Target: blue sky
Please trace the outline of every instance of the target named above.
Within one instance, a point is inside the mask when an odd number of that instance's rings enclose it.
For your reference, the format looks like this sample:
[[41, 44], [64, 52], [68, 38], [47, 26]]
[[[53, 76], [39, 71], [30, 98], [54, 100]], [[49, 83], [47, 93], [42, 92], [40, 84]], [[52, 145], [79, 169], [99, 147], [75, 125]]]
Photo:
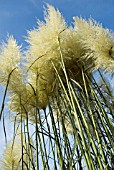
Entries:
[[[114, 0], [44, 0], [46, 1], [40, 0], [0, 0], [0, 43], [4, 40], [6, 39], [8, 32], [10, 36], [11, 35], [14, 35], [14, 39], [15, 37], [19, 44], [23, 44], [24, 46], [28, 45], [24, 42], [24, 36], [28, 35], [27, 34], [27, 30], [29, 30], [36, 26], [36, 19], [44, 20], [43, 19], [43, 6], [46, 6], [46, 3], [48, 3], [59, 9], [68, 23], [70, 24], [73, 20], [73, 16], [81, 16], [85, 18], [89, 18], [91, 16], [97, 21], [103, 24], [103, 27], [105, 27], [110, 29], [114, 31]], [[3, 151], [4, 141], [4, 137], [3, 133], [0, 133], [0, 153], [1, 155]], [[12, 126], [8, 124], [10, 123], [9, 122], [7, 119], [6, 124], [7, 134], [10, 134], [12, 130]], [[0, 129], [2, 129], [2, 126], [0, 122]], [[0, 91], [0, 98], [2, 98], [1, 93]], [[10, 135], [7, 136], [10, 138]]]
[[24, 36], [28, 35], [27, 34], [27, 30], [29, 30], [36, 26], [36, 20], [37, 18], [41, 20], [43, 20], [43, 6], [46, 6], [46, 3], [52, 4], [52, 5], [60, 10], [68, 23], [73, 22], [72, 17], [75, 16], [81, 16], [85, 18], [89, 18], [91, 16], [97, 21], [102, 23], [103, 27], [107, 27], [113, 30], [114, 32], [114, 19], [113, 21], [114, 15], [114, 0], [44, 0], [46, 1], [40, 0], [0, 0], [0, 42], [6, 39], [8, 33], [14, 35], [20, 45], [22, 42], [25, 46], [24, 40]]

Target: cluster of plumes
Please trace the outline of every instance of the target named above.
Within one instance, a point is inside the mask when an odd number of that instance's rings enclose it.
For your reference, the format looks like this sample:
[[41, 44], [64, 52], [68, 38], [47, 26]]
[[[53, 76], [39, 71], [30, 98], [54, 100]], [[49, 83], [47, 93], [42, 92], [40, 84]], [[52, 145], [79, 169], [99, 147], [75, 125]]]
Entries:
[[[103, 29], [101, 25], [96, 23], [91, 17], [87, 22], [85, 19], [74, 17], [74, 26], [68, 27], [65, 21], [60, 12], [55, 10], [52, 6], [48, 6], [45, 16], [45, 22], [38, 21], [38, 27], [28, 32], [28, 36], [27, 41], [30, 45], [27, 55], [28, 57], [28, 61], [27, 66], [31, 68], [28, 70], [32, 73], [29, 75], [34, 75], [38, 74], [38, 89], [39, 107], [43, 108], [48, 104], [48, 100], [47, 96], [51, 96], [53, 92], [53, 88], [55, 80], [55, 74], [54, 69], [52, 63], [54, 64], [60, 75], [61, 73], [61, 52], [65, 65], [66, 69], [73, 73], [75, 76], [78, 82], [80, 78], [80, 72], [77, 66], [78, 63], [80, 67], [83, 62], [87, 70], [94, 70], [100, 68], [104, 68], [108, 71], [113, 72], [114, 63], [113, 54], [114, 37], [113, 36], [108, 29]], [[35, 89], [36, 76], [34, 76], [29, 80]]]
[[[34, 108], [37, 104], [40, 109], [46, 108], [52, 95], [55, 90], [56, 79], [54, 67], [57, 69], [59, 74], [62, 75], [61, 62], [61, 57], [63, 58], [65, 65], [66, 69], [75, 76], [76, 81], [80, 82], [80, 71], [78, 67], [80, 67], [83, 65], [90, 71], [100, 68], [104, 68], [108, 71], [113, 72], [114, 62], [113, 56], [114, 52], [114, 47], [113, 49], [114, 42], [114, 38], [112, 33], [107, 29], [103, 29], [101, 25], [96, 23], [91, 17], [87, 22], [85, 19], [74, 17], [74, 25], [69, 27], [67, 25], [63, 17], [59, 11], [54, 9], [55, 8], [49, 5], [45, 11], [45, 22], [38, 21], [38, 27], [28, 32], [26, 40], [29, 44], [28, 50], [24, 54], [25, 59], [24, 68], [25, 73], [24, 78], [26, 77], [26, 81], [23, 81], [22, 71], [20, 72], [19, 70], [23, 69], [23, 66], [19, 66], [20, 58], [22, 54], [20, 52], [20, 47], [18, 47], [15, 40], [11, 37], [9, 38], [8, 43], [3, 45], [1, 50], [0, 59], [0, 65], [1, 81], [5, 80], [13, 68], [18, 67], [11, 75], [11, 80], [9, 86], [11, 97], [12, 109], [15, 113], [20, 107], [20, 102], [24, 107], [20, 108], [22, 109], [24, 114], [29, 113], [32, 115], [34, 112]], [[38, 103], [36, 103], [36, 96], [38, 96]]]

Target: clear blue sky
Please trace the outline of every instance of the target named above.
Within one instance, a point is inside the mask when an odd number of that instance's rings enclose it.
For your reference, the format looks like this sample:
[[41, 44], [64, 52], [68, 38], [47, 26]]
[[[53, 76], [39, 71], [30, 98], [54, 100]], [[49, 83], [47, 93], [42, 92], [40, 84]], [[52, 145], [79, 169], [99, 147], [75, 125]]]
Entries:
[[72, 17], [75, 16], [81, 16], [85, 18], [92, 16], [94, 19], [103, 24], [103, 27], [107, 27], [113, 30], [114, 32], [114, 0], [43, 0], [0, 0], [0, 42], [6, 38], [8, 32], [10, 34], [13, 34], [19, 43], [19, 44], [23, 43], [25, 45], [23, 37], [27, 35], [26, 34], [27, 30], [31, 29], [36, 26], [36, 18], [43, 20], [43, 6], [45, 6], [47, 2], [48, 3], [59, 9], [62, 13], [68, 23], [73, 22]]

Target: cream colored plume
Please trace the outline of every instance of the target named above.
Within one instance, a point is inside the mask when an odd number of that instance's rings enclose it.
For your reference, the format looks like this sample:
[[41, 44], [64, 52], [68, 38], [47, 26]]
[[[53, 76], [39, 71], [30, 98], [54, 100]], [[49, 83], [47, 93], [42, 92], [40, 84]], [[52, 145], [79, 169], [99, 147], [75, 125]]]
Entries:
[[8, 76], [14, 68], [18, 67], [18, 66], [20, 62], [21, 53], [20, 52], [20, 46], [18, 46], [16, 40], [12, 37], [14, 36], [10, 36], [9, 38], [8, 36], [7, 43], [2, 43], [1, 49], [0, 52], [0, 82], [1, 82], [5, 81], [4, 82], [8, 79]]
[[[30, 46], [27, 54], [28, 62], [26, 65], [29, 67], [38, 57], [40, 57], [33, 65], [28, 73], [29, 73], [29, 81], [36, 90], [36, 85], [37, 71], [38, 73], [38, 106], [41, 108], [45, 108], [48, 103], [48, 97], [50, 97], [53, 88], [53, 84], [55, 79], [54, 72], [52, 64], [53, 61], [55, 63], [58, 68], [60, 64], [60, 55], [58, 37], [60, 33], [60, 32], [67, 28], [66, 24], [61, 14], [58, 10], [56, 11], [52, 6], [48, 6], [48, 8], [45, 13], [45, 23], [43, 22], [38, 21], [38, 28], [28, 32], [28, 35], [27, 42], [29, 42]], [[45, 55], [42, 57], [40, 56]]]
[[[22, 166], [22, 150], [21, 136], [21, 132], [19, 129], [18, 131], [15, 138], [14, 143], [13, 145], [13, 141], [10, 141], [7, 145], [4, 151], [0, 165], [1, 165], [2, 170], [20, 170]], [[24, 135], [22, 135], [23, 137], [23, 160], [24, 160], [23, 162], [25, 162], [27, 165], [27, 157], [28, 159], [26, 152], [27, 154], [27, 152], [26, 148], [27, 144], [25, 144], [25, 140]], [[25, 170], [27, 169], [26, 165], [23, 163], [24, 169]]]
[[114, 72], [114, 63], [113, 49], [114, 43], [114, 36], [109, 29], [104, 29], [101, 24], [96, 23], [96, 21], [95, 21], [91, 18], [87, 21], [84, 19], [76, 17], [74, 17], [74, 29], [77, 33], [77, 35], [79, 39], [81, 47], [81, 48], [85, 50], [85, 54], [83, 54], [84, 57], [88, 59], [88, 58], [92, 58], [92, 62], [94, 63], [93, 71], [94, 69], [103, 68], [107, 70], [105, 71]]

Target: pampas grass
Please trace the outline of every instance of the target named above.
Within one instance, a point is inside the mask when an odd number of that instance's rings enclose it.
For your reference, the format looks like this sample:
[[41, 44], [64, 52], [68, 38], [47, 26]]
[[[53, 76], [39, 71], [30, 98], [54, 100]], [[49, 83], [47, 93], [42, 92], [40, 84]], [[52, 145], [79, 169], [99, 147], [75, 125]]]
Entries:
[[[1, 119], [5, 106], [5, 99], [7, 94], [8, 96], [7, 106], [13, 115], [14, 127], [19, 124], [21, 127], [21, 132], [17, 139], [7, 145], [3, 155], [2, 165], [4, 170], [8, 170], [8, 166], [12, 169], [29, 169], [38, 170], [42, 169], [47, 170], [51, 169], [58, 170], [68, 170], [83, 169], [94, 170], [98, 169], [102, 170], [106, 169], [107, 170], [113, 168], [113, 101], [113, 95], [110, 89], [112, 89], [99, 70], [100, 77], [102, 81], [99, 84], [92, 74], [92, 71], [102, 68], [111, 73], [113, 73], [114, 60], [113, 59], [113, 52], [114, 38], [112, 33], [107, 29], [102, 28], [102, 25], [97, 23], [91, 18], [87, 20], [78, 17], [74, 17], [74, 25], [68, 27], [61, 13], [53, 7], [48, 4], [45, 10], [44, 22], [37, 20], [38, 26], [32, 30], [28, 31], [28, 35], [25, 40], [29, 43], [28, 49], [23, 52], [16, 42], [13, 37], [9, 37], [7, 44], [3, 45], [1, 48], [1, 61], [3, 68], [0, 64], [1, 80], [2, 85], [6, 85], [1, 112]], [[30, 135], [31, 130], [30, 127], [34, 129], [31, 136]], [[102, 84], [106, 84], [104, 89], [103, 87]], [[9, 61], [4, 64], [4, 60]], [[30, 141], [32, 137], [33, 142]]]

